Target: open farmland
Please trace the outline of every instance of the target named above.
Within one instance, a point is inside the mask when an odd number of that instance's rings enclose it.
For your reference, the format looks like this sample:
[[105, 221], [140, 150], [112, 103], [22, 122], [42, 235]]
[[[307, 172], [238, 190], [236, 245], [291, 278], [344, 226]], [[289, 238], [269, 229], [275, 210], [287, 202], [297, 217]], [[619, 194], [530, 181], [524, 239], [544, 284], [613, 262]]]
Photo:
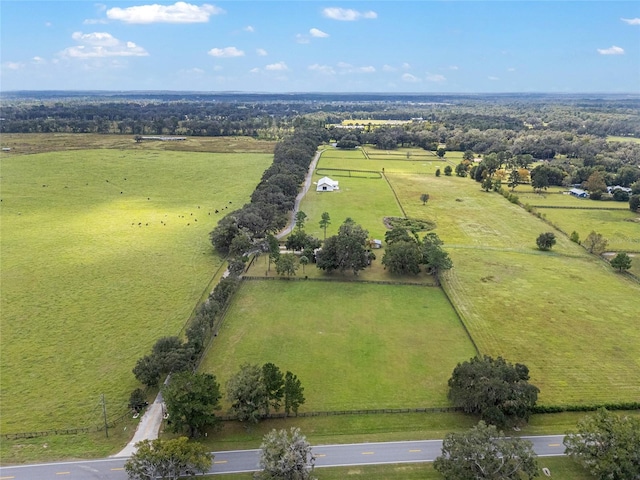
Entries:
[[[558, 242], [551, 252], [539, 252], [534, 244], [537, 235], [552, 228], [496, 193], [483, 192], [477, 183], [467, 178], [408, 175], [388, 175], [408, 216], [436, 221], [436, 231], [445, 243], [454, 263], [454, 269], [446, 274], [446, 281], [452, 300], [463, 314], [468, 328], [482, 353], [501, 355], [512, 361], [525, 363], [530, 367], [533, 383], [541, 387], [540, 402], [547, 404], [579, 404], [637, 400], [640, 389], [640, 337], [637, 330], [639, 285], [615, 273], [602, 261], [558, 233]], [[432, 195], [426, 209], [422, 207], [419, 196], [423, 191]]]
[[291, 370], [300, 378], [305, 389], [306, 402], [303, 411], [446, 406], [447, 379], [456, 364], [473, 356], [475, 351], [446, 297], [440, 289], [426, 287], [334, 282], [299, 281], [295, 282], [261, 281], [245, 281], [235, 299], [220, 332], [200, 369], [215, 374], [223, 386], [241, 364], [273, 362], [283, 370]]
[[580, 199], [567, 194], [562, 194], [567, 190], [559, 187], [553, 187], [550, 191], [540, 194], [525, 190], [516, 193], [522, 203], [531, 205], [550, 222], [569, 234], [575, 230], [582, 241], [592, 230], [601, 233], [608, 241], [608, 250], [615, 251], [640, 252], [640, 215], [630, 211], [628, 202], [602, 201], [592, 201], [588, 199]]
[[2, 158], [1, 259], [2, 349], [0, 353], [2, 376], [2, 407], [1, 428], [4, 433], [93, 425], [101, 421], [100, 395], [105, 393], [109, 415], [124, 413], [131, 390], [137, 385], [130, 369], [161, 335], [177, 335], [221, 263], [208, 242], [208, 233], [224, 213], [246, 201], [272, 157], [265, 154], [224, 154], [96, 149], [9, 156]]

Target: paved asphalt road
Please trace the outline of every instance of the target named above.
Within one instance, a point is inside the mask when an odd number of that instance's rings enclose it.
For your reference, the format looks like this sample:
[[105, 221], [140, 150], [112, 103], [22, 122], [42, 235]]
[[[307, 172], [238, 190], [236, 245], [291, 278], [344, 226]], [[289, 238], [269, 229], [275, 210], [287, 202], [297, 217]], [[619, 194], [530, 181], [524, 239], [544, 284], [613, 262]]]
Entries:
[[[442, 440], [427, 440], [423, 441], [412, 441], [315, 446], [311, 449], [316, 457], [316, 467], [426, 462], [433, 461], [440, 453]], [[109, 459], [13, 466], [0, 468], [0, 480], [126, 480], [127, 476], [123, 466], [127, 457], [109, 458]], [[259, 450], [242, 450], [236, 451], [215, 452], [214, 464], [211, 473], [231, 473], [255, 471], [258, 467]], [[540, 456], [558, 456], [564, 454], [563, 435], [523, 437], [533, 442], [535, 452]]]

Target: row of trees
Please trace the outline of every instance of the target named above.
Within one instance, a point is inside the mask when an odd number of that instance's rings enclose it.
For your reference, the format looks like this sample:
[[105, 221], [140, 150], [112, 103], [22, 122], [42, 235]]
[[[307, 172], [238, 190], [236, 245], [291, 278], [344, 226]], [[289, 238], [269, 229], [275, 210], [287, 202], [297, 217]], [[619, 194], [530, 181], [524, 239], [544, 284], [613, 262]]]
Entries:
[[[274, 363], [267, 363], [261, 366], [246, 363], [226, 383], [226, 397], [231, 405], [229, 412], [242, 422], [256, 423], [268, 416], [271, 410], [278, 411], [284, 407], [285, 416], [297, 413], [300, 406], [305, 402], [304, 389], [296, 375], [288, 371], [284, 373]], [[186, 370], [172, 374], [169, 382], [162, 386], [162, 392], [168, 415], [168, 426], [171, 431], [178, 433], [187, 433], [190, 438], [200, 436], [207, 428], [216, 426], [219, 420], [215, 413], [221, 409], [220, 402], [222, 395], [221, 387], [215, 376], [207, 373], [197, 373], [192, 370]]]
[[286, 225], [288, 212], [292, 211], [300, 183], [304, 180], [306, 173], [320, 143], [329, 139], [325, 129], [297, 129], [294, 133], [276, 145], [273, 163], [263, 174], [260, 182], [251, 196], [251, 202], [225, 216], [210, 234], [211, 241], [216, 250], [223, 254], [241, 255], [254, 243], [265, 239], [267, 235], [275, 233]]

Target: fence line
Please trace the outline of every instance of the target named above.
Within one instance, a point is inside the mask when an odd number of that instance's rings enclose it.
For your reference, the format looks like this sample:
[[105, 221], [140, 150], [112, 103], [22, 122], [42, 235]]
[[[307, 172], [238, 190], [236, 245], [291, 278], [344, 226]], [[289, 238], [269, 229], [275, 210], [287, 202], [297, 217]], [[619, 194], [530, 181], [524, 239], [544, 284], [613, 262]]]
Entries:
[[626, 208], [606, 207], [594, 207], [572, 206], [545, 205], [535, 205], [529, 204], [529, 207], [545, 209], [562, 209], [585, 210], [597, 210], [620, 211], [627, 211], [630, 210]]
[[[414, 413], [448, 413], [463, 412], [463, 407], [424, 407], [420, 408], [397, 408], [375, 409], [348, 410], [328, 411], [321, 411], [301, 412], [292, 415], [288, 415], [284, 412], [272, 413], [262, 417], [266, 419], [278, 419], [294, 417], [302, 418], [317, 417], [355, 415], [399, 414]], [[233, 415], [225, 415], [217, 418], [223, 421], [234, 421], [238, 418]]]
[[331, 282], [356, 283], [370, 284], [393, 285], [418, 286], [431, 287], [437, 287], [438, 285], [434, 283], [424, 283], [401, 281], [365, 280], [361, 279], [330, 278], [322, 277], [318, 278], [300, 277], [285, 277], [275, 276], [271, 277], [253, 276], [243, 276], [241, 280], [254, 281], [302, 281]]
[[404, 217], [407, 218], [407, 215], [399, 199], [395, 190], [388, 179], [386, 175], [387, 174], [382, 173], [382, 177], [384, 178], [392, 192], [397, 203]]

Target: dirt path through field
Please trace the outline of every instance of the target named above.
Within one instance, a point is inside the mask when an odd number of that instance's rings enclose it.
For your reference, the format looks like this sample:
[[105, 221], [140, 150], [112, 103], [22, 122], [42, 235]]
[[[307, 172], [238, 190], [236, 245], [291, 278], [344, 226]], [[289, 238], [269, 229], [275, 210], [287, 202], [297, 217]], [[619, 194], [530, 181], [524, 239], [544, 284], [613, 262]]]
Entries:
[[300, 203], [308, 191], [311, 185], [314, 172], [321, 155], [325, 150], [321, 150], [316, 153], [309, 167], [302, 190], [300, 191], [295, 200], [294, 207], [290, 215], [288, 225], [283, 230], [276, 234], [276, 238], [280, 239], [289, 234], [295, 226], [295, 217], [299, 209]]

